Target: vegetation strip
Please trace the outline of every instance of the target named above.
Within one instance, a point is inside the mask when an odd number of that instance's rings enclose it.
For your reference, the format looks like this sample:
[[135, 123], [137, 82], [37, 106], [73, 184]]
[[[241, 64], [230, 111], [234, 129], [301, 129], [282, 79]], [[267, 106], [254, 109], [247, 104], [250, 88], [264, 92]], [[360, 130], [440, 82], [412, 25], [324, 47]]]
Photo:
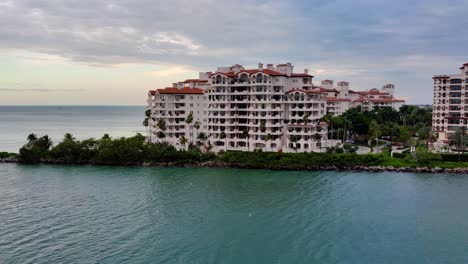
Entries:
[[[51, 164], [83, 164], [106, 165], [157, 166], [185, 166], [250, 168], [284, 170], [344, 170], [433, 172], [468, 173], [468, 162], [456, 162], [443, 160], [455, 160], [459, 155], [448, 154], [438, 155], [423, 151], [416, 151], [415, 155], [408, 154], [402, 157], [391, 158], [388, 153], [359, 155], [352, 153], [285, 153], [263, 152], [221, 152], [216, 155], [210, 152], [203, 152], [198, 149], [186, 150], [176, 150], [172, 145], [165, 143], [147, 143], [145, 137], [140, 134], [127, 138], [122, 137], [114, 139], [105, 134], [101, 139], [76, 140], [71, 134], [66, 134], [63, 141], [54, 146], [52, 142], [48, 136], [38, 137], [32, 134], [28, 136], [28, 142], [20, 149], [20, 153], [14, 160], [26, 164], [46, 163]], [[462, 155], [462, 160], [468, 160], [468, 155]], [[8, 158], [12, 155], [2, 154]]]

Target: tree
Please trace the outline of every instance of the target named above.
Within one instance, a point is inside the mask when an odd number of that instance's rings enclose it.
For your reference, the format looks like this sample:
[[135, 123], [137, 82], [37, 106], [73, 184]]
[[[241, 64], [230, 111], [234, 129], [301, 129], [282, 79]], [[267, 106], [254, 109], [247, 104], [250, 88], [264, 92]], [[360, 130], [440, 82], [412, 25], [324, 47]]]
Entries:
[[265, 137], [266, 150], [267, 148], [268, 150], [268, 141], [271, 141], [272, 140], [272, 136], [269, 132]]
[[297, 152], [297, 143], [300, 139], [301, 137], [298, 135], [290, 135], [289, 138], [289, 140], [292, 144], [293, 149]]
[[321, 149], [321, 143], [322, 135], [318, 134], [320, 133], [315, 133], [313, 136], [314, 141], [317, 141], [317, 145], [315, 146], [319, 146]]
[[37, 137], [34, 133], [30, 133], [32, 134], [29, 134], [27, 138], [29, 144], [30, 143], [37, 141], [38, 138]]
[[309, 121], [310, 115], [308, 114], [304, 114], [303, 119], [304, 124], [306, 124], [307, 125], [310, 120]]
[[458, 153], [458, 159], [460, 162], [461, 158], [461, 154], [463, 153], [464, 155], [464, 152], [468, 144], [468, 138], [467, 131], [466, 127], [459, 127], [449, 138], [449, 142], [450, 146], [454, 147], [457, 149]]
[[375, 138], [377, 145], [377, 152], [379, 152], [379, 139], [381, 135], [381, 132], [379, 124], [374, 120], [370, 122], [369, 131], [372, 137]]
[[245, 139], [247, 139], [247, 148], [249, 152], [249, 131], [246, 127], [242, 132], [240, 136], [240, 138]]
[[206, 141], [208, 138], [208, 137], [204, 132], [200, 132], [202, 133], [199, 133], [197, 138], [198, 140], [197, 139], [197, 144], [200, 148], [200, 146], [204, 146]]
[[189, 127], [189, 131], [191, 139], [192, 143], [193, 141], [193, 132], [192, 134], [193, 129], [192, 125], [191, 125], [193, 121], [193, 112], [191, 111], [186, 118], [185, 121]]
[[161, 130], [157, 132], [156, 135], [159, 139], [161, 139], [165, 138], [165, 132], [167, 128], [166, 127], [166, 123], [163, 119], [159, 119], [157, 123], [157, 127]]
[[220, 133], [220, 139], [224, 139], [225, 150], [226, 149], [227, 149], [226, 134], [224, 131]]
[[29, 142], [23, 146], [20, 150], [19, 160], [24, 163], [31, 164], [35, 164], [40, 162], [42, 158], [44, 158], [48, 156], [50, 148], [52, 147], [53, 143], [50, 138], [46, 135], [39, 138], [34, 134], [30, 134], [27, 138]]
[[188, 142], [188, 139], [184, 136], [182, 136], [179, 140], [180, 143], [183, 147], [185, 150], [185, 146]]
[[148, 108], [145, 112], [145, 116], [149, 118], [151, 114], [151, 110], [149, 109]]
[[196, 133], [197, 133], [196, 137], [198, 137], [198, 132], [201, 126], [201, 123], [199, 121], [195, 121], [194, 126], [195, 130], [196, 128]]

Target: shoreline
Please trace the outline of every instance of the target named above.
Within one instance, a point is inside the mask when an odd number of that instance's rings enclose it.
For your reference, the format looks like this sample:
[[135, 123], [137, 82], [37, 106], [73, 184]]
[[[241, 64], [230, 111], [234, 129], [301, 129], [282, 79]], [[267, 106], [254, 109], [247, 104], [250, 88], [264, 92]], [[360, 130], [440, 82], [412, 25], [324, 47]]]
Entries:
[[[55, 160], [44, 160], [39, 164], [54, 165], [69, 165], [112, 166], [141, 167], [157, 167], [161, 168], [168, 167], [193, 168], [227, 168], [250, 169], [263, 169], [281, 171], [335, 171], [342, 172], [347, 171], [360, 172], [392, 172], [397, 173], [401, 172], [406, 173], [441, 173], [464, 174], [468, 174], [468, 167], [453, 168], [427, 167], [405, 167], [383, 166], [365, 166], [361, 165], [349, 166], [322, 165], [296, 169], [292, 168], [275, 168], [251, 166], [235, 163], [228, 163], [220, 161], [195, 162], [191, 163], [165, 162], [126, 163], [98, 163], [90, 162], [72, 163]], [[21, 164], [16, 158], [5, 158], [0, 159], [0, 163]]]

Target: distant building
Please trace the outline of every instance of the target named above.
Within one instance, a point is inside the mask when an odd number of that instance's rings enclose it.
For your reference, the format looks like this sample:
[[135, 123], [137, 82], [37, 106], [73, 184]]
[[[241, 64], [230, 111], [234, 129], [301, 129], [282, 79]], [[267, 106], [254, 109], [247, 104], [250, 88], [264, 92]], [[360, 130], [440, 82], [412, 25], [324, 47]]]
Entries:
[[[232, 150], [251, 151], [255, 149], [266, 151], [299, 152], [320, 152], [322, 147], [337, 144], [327, 139], [327, 125], [320, 120], [328, 113], [339, 115], [352, 107], [360, 105], [371, 110], [374, 106], [399, 108], [405, 101], [393, 98], [394, 85], [386, 85], [380, 90], [375, 89], [359, 92], [349, 90], [349, 82], [339, 82], [335, 88], [332, 80], [321, 81], [321, 86], [314, 86], [307, 69], [300, 73], [295, 73], [292, 63], [275, 65], [267, 64], [265, 68], [261, 62], [256, 69], [247, 69], [237, 64], [230, 67], [218, 67], [215, 72], [200, 73], [199, 78], [176, 83], [171, 87], [149, 91], [148, 107], [151, 111], [149, 141], [166, 141], [180, 149], [185, 148], [180, 139], [184, 137], [194, 143], [202, 132], [206, 137], [201, 144], [211, 146], [215, 152], [222, 150]], [[194, 120], [187, 124], [186, 119], [191, 114]], [[165, 123], [165, 129], [157, 125], [161, 122]], [[197, 129], [195, 123], [200, 124]]]
[[460, 69], [460, 73], [455, 75], [435, 75], [433, 78], [433, 108], [432, 129], [436, 132], [438, 139], [448, 144], [449, 135], [461, 127], [468, 127], [468, 63], [465, 63]]

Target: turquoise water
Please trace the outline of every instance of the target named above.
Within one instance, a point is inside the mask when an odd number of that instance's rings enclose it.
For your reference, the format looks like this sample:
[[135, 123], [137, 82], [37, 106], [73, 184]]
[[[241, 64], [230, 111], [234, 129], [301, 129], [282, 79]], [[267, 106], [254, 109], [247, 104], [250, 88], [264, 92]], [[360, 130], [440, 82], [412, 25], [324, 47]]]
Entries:
[[112, 136], [131, 136], [139, 132], [145, 134], [145, 129], [142, 125], [145, 108], [142, 106], [0, 106], [0, 151], [18, 152], [18, 150], [26, 141], [26, 137], [31, 133], [35, 133], [39, 135], [48, 135], [56, 142], [61, 141], [65, 133], [71, 133], [80, 139], [92, 137], [99, 138], [106, 133]]
[[280, 172], [232, 169], [142, 168], [55, 166], [28, 166], [0, 164], [0, 263], [468, 263], [468, 175], [442, 175], [397, 173], [331, 172]]

